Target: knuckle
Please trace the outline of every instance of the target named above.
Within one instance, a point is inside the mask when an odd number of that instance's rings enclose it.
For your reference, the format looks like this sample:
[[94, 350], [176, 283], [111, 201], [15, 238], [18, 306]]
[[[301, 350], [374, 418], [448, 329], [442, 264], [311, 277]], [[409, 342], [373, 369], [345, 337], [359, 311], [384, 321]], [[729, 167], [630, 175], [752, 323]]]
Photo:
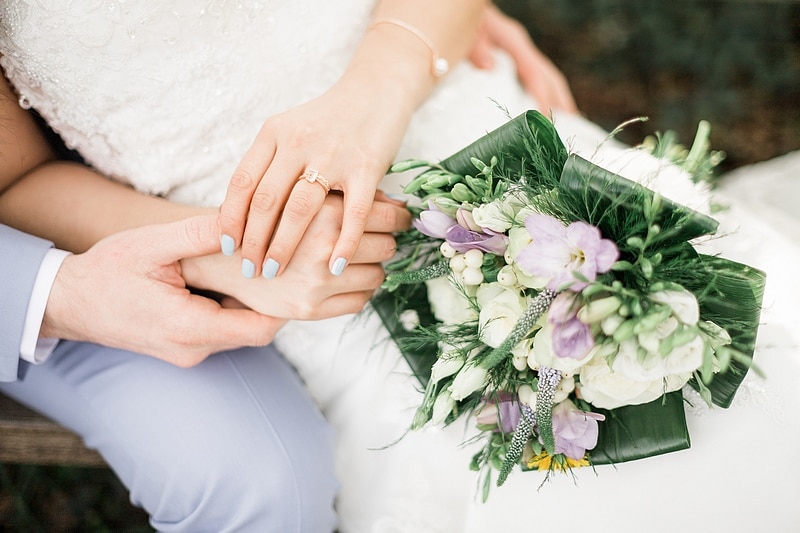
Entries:
[[253, 235], [249, 234], [244, 237], [242, 244], [242, 249], [246, 252], [257, 250], [261, 249], [265, 244], [264, 239]]
[[256, 191], [253, 196], [251, 202], [251, 211], [252, 211], [258, 214], [265, 214], [270, 212], [277, 204], [277, 194], [273, 189], [265, 187]]
[[238, 167], [234, 172], [230, 180], [229, 185], [230, 190], [235, 193], [249, 192], [253, 187], [257, 181], [256, 176], [249, 169], [242, 167]]
[[352, 203], [347, 206], [347, 213], [350, 217], [360, 221], [363, 221], [367, 219], [372, 209], [372, 203], [363, 201], [357, 201]]
[[291, 222], [295, 223], [306, 219], [315, 207], [313, 200], [308, 196], [303, 194], [295, 195], [290, 202], [288, 202], [284, 209], [284, 216]]

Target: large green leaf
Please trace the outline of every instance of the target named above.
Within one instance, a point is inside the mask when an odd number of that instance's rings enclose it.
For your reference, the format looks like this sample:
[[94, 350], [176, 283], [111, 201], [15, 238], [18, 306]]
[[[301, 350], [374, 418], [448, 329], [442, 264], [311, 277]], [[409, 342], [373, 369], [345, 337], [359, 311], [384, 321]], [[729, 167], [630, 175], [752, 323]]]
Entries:
[[[730, 334], [732, 346], [749, 359], [753, 358], [766, 280], [766, 273], [746, 265], [715, 256], [701, 255], [701, 260], [713, 274], [708, 294], [700, 299], [701, 317], [714, 322]], [[715, 375], [709, 387], [714, 403], [722, 407], [729, 407], [737, 390], [745, 376], [750, 365], [746, 362], [733, 359], [728, 371]]]
[[[652, 190], [600, 167], [576, 155], [571, 155], [566, 162], [560, 181], [561, 194], [576, 196], [569, 203], [584, 211], [574, 214], [579, 218], [599, 227], [605, 236], [615, 237], [614, 232], [639, 225], [647, 218], [643, 207], [648, 203], [652, 204], [655, 194]], [[664, 246], [685, 242], [698, 237], [716, 232], [718, 225], [716, 220], [663, 197], [660, 201], [660, 208], [652, 221], [666, 231], [661, 237]]]
[[525, 175], [534, 178], [545, 178], [556, 179], [560, 175], [568, 154], [557, 132], [550, 121], [538, 111], [529, 111], [518, 116], [459, 151], [441, 162], [442, 166], [452, 172], [463, 175], [474, 175], [475, 168], [470, 159], [476, 158], [487, 163], [494, 157], [498, 157], [498, 167], [501, 173], [514, 176]]
[[686, 422], [682, 394], [678, 391], [666, 395], [662, 398], [646, 404], [623, 407], [604, 412], [607, 419], [599, 424], [598, 444], [591, 452], [592, 464], [612, 464], [639, 459], [689, 448], [690, 440]]

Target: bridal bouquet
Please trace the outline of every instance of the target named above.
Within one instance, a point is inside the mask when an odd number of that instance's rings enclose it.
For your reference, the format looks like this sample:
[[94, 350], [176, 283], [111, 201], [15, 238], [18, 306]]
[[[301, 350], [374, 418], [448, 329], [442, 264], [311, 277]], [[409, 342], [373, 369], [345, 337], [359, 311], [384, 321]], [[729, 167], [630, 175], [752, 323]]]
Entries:
[[691, 241], [716, 232], [716, 221], [567, 152], [550, 121], [533, 110], [518, 117], [439, 164], [417, 161], [399, 162], [392, 170], [424, 169], [405, 189], [422, 200], [412, 229], [398, 237], [399, 258], [389, 266], [389, 276], [374, 305], [424, 387], [425, 394], [412, 423], [412, 429], [472, 417], [484, 445], [474, 456], [471, 467], [484, 473], [484, 498], [493, 480], [501, 486], [516, 465], [525, 470], [564, 470], [586, 465], [621, 462], [687, 448], [690, 441], [684, 417], [682, 390], [688, 383], [708, 402], [727, 407], [751, 363], [765, 277], [760, 271], [720, 258], [698, 254]]

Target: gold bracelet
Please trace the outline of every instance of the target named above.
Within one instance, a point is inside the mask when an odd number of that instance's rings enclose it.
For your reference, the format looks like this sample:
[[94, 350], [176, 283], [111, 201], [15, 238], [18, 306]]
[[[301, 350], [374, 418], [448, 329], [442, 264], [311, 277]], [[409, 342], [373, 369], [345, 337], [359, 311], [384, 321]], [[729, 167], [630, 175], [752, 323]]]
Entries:
[[383, 18], [375, 20], [371, 23], [368, 29], [369, 30], [381, 24], [390, 24], [401, 28], [409, 32], [418, 38], [430, 51], [432, 56], [431, 73], [436, 78], [442, 78], [449, 70], [449, 62], [444, 58], [439, 56], [435, 47], [431, 41], [419, 30], [415, 27], [401, 20], [392, 18]]

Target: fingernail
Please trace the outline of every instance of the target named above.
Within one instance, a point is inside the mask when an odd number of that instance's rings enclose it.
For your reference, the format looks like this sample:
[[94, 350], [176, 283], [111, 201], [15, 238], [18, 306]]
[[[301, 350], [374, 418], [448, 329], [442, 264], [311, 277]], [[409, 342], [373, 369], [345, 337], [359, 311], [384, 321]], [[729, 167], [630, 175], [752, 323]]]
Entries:
[[243, 259], [241, 268], [242, 276], [248, 279], [254, 278], [255, 273], [255, 266], [253, 262], [247, 259]]
[[269, 258], [264, 263], [262, 272], [262, 276], [267, 279], [272, 279], [275, 277], [280, 266], [278, 262], [271, 258]]
[[235, 248], [235, 244], [234, 240], [231, 236], [227, 235], [222, 235], [220, 240], [221, 244], [221, 250], [224, 255], [229, 256], [233, 255]]
[[341, 275], [346, 266], [347, 262], [345, 258], [339, 257], [334, 261], [333, 265], [330, 270], [332, 274], [337, 276]]

